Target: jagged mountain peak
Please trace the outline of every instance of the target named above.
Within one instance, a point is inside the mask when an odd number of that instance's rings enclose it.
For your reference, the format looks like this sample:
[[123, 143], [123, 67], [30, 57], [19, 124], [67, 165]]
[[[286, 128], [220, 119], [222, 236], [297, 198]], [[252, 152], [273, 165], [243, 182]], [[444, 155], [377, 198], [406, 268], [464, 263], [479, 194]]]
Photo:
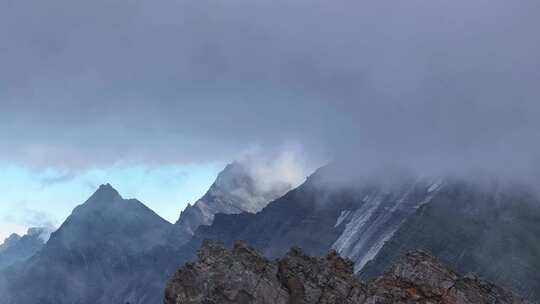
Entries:
[[12, 233], [10, 236], [5, 239], [3, 244], [0, 245], [0, 249], [1, 251], [3, 247], [11, 246], [9, 245], [12, 244], [16, 242], [22, 238], [19, 234], [15, 233]]
[[193, 204], [189, 204], [181, 214], [179, 219], [176, 224], [175, 237], [181, 243], [186, 243], [200, 225], [210, 225], [217, 214], [237, 214], [245, 212], [254, 213], [261, 211], [268, 203], [278, 198], [293, 188], [293, 185], [286, 182], [280, 183], [266, 183], [261, 181], [261, 176], [258, 175], [256, 169], [241, 162], [236, 161], [227, 165], [218, 175], [216, 179], [207, 192], [203, 197]]
[[[170, 255], [163, 247], [167, 248], [168, 236], [172, 225], [136, 199], [125, 199], [109, 184], [104, 184], [85, 202], [74, 209], [72, 213], [52, 235], [45, 245], [29, 259], [5, 270], [10, 293], [16, 301], [7, 300], [3, 293], [1, 303], [150, 303], [156, 303], [156, 301], [142, 299], [138, 302], [134, 302], [132, 296], [118, 291], [128, 288], [135, 288], [139, 291], [151, 288], [154, 281], [165, 280], [166, 274], [153, 272], [151, 268], [168, 262]], [[136, 279], [144, 282], [144, 286], [131, 282]], [[126, 301], [122, 301], [117, 298], [126, 296]], [[167, 255], [166, 259], [161, 259], [162, 255]], [[0, 274], [0, 290], [2, 284]], [[143, 281], [142, 277], [148, 278]]]
[[62, 225], [52, 236], [46, 247], [85, 248], [108, 245], [133, 251], [141, 251], [166, 242], [165, 235], [171, 224], [162, 218], [141, 202], [135, 199], [125, 199], [109, 184], [103, 184], [82, 204], [76, 207], [71, 214]]
[[51, 230], [48, 228], [29, 228], [26, 234], [21, 236], [21, 235], [14, 233], [5, 239], [4, 243], [0, 244], [0, 270], [17, 262], [23, 261], [33, 255], [43, 247], [46, 238], [45, 234]]
[[229, 176], [238, 176], [238, 173], [242, 173], [247, 175], [247, 167], [241, 163], [237, 161], [233, 161], [233, 162], [227, 164], [223, 170], [219, 173], [217, 179], [215, 180], [219, 180], [225, 178]]
[[99, 186], [97, 190], [82, 204], [76, 207], [73, 211], [71, 217], [82, 218], [98, 213], [106, 217], [117, 217], [117, 220], [122, 220], [134, 213], [145, 213], [147, 214], [151, 213], [158, 217], [153, 211], [137, 199], [130, 199], [124, 198], [111, 184], [107, 183]]
[[87, 203], [96, 203], [113, 202], [121, 200], [123, 200], [123, 198], [120, 194], [111, 184], [107, 183], [99, 186], [99, 187], [90, 197], [87, 201]]
[[280, 180], [267, 183], [263, 180], [268, 177], [261, 174], [262, 170], [255, 165], [236, 161], [227, 165], [222, 172], [219, 173], [215, 181], [206, 194], [198, 201], [193, 205], [199, 207], [203, 212], [207, 212], [215, 214], [220, 213], [236, 213], [247, 212], [254, 213], [258, 212], [267, 205], [270, 201], [278, 198], [294, 187], [292, 183]]
[[26, 241], [30, 239], [35, 240], [38, 242], [44, 243], [50, 234], [53, 229], [52, 227], [29, 227], [25, 235], [20, 235], [16, 233], [13, 233], [0, 244], [0, 253], [14, 246], [18, 246], [21, 241]]
[[241, 191], [252, 194], [256, 191], [255, 181], [247, 167], [237, 161], [229, 164], [220, 172], [211, 186], [205, 197], [212, 195], [234, 195], [236, 191], [242, 190]]

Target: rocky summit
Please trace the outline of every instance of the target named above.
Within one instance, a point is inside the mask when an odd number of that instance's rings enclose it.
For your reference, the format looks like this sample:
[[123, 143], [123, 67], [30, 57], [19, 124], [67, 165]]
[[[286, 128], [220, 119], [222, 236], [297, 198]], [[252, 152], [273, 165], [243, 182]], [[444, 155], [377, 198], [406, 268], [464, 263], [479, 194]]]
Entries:
[[334, 250], [325, 257], [319, 258], [306, 256], [300, 248], [293, 248], [281, 259], [270, 261], [262, 256], [244, 242], [236, 242], [231, 251], [219, 242], [205, 241], [198, 253], [198, 261], [194, 263], [187, 263], [173, 275], [165, 291], [165, 304], [210, 304], [214, 303], [263, 304], [304, 304], [319, 303], [326, 304], [425, 303], [465, 304], [500, 303], [528, 303], [510, 292], [481, 279], [474, 275], [460, 275], [442, 264], [429, 254], [422, 251], [413, 251], [406, 254], [382, 276], [367, 283], [362, 282], [354, 276], [354, 265], [351, 261], [341, 258]]

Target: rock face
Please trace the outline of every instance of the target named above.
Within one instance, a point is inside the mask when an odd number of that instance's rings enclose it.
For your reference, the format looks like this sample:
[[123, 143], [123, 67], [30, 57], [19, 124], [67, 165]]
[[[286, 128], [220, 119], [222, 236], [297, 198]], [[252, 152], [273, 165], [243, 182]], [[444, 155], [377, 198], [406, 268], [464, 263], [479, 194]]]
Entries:
[[233, 303], [244, 304], [323, 304], [356, 303], [360, 304], [421, 303], [469, 304], [506, 303], [518, 304], [526, 302], [509, 292], [473, 275], [461, 276], [447, 268], [427, 253], [419, 251], [408, 253], [383, 276], [367, 284], [359, 281], [353, 274], [353, 263], [338, 256], [335, 250], [323, 258], [315, 258], [307, 256], [298, 248], [291, 249], [285, 257], [276, 261], [267, 260], [243, 242], [236, 242], [231, 252], [222, 245], [211, 242], [204, 242], [198, 254], [198, 262], [187, 264], [175, 273], [169, 283], [165, 292], [165, 304]]
[[368, 288], [368, 300], [364, 303], [420, 303], [471, 304], [476, 303], [481, 304], [486, 303], [529, 303], [511, 292], [482, 279], [474, 274], [460, 275], [441, 263], [428, 253], [421, 251], [413, 251], [407, 253], [402, 257], [381, 277], [371, 282]]
[[25, 261], [39, 251], [44, 245], [46, 239], [47, 239], [51, 229], [47, 228], [30, 228], [25, 235], [21, 236], [13, 234], [5, 240], [3, 244], [0, 245], [0, 270], [9, 266], [15, 263]]
[[210, 242], [205, 242], [198, 254], [199, 261], [195, 263], [189, 263], [175, 273], [166, 290], [165, 304], [227, 303], [260, 304], [315, 303], [359, 303], [365, 293], [365, 286], [355, 279], [353, 275], [353, 263], [339, 258], [334, 252], [325, 258], [312, 258], [304, 255], [300, 249], [294, 248], [281, 261], [270, 261], [264, 258], [243, 242], [236, 242], [232, 251], [227, 250], [222, 244]]
[[252, 213], [260, 212], [267, 204], [283, 195], [294, 186], [286, 182], [269, 185], [260, 185], [254, 176], [249, 167], [238, 162], [234, 162], [226, 167], [218, 176], [216, 180], [205, 195], [193, 205], [189, 205], [181, 214], [178, 221], [175, 224], [175, 237], [179, 244], [184, 244], [192, 237], [198, 227], [202, 225], [210, 225], [213, 221], [216, 214], [237, 214], [245, 212]]

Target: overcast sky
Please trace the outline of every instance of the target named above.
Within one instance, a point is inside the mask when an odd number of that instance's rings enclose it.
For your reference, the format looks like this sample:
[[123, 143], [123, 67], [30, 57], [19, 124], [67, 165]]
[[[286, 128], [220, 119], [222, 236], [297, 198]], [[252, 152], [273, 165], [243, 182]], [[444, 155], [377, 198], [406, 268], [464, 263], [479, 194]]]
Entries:
[[[170, 170], [175, 166], [208, 168], [206, 186], [217, 167], [254, 148], [274, 153], [292, 145], [300, 146], [306, 159], [317, 164], [329, 159], [344, 158], [361, 163], [396, 161], [425, 169], [477, 166], [530, 174], [540, 154], [540, 33], [540, 2], [536, 0], [411, 0], [405, 1], [309, 0], [169, 0], [147, 1], [123, 0], [5, 0], [0, 5], [0, 163], [33, 173], [35, 179], [46, 170], [68, 171], [68, 176], [81, 176], [93, 170], [130, 170], [135, 165]], [[119, 163], [137, 164], [117, 169]], [[0, 198], [2, 206], [10, 203]]]

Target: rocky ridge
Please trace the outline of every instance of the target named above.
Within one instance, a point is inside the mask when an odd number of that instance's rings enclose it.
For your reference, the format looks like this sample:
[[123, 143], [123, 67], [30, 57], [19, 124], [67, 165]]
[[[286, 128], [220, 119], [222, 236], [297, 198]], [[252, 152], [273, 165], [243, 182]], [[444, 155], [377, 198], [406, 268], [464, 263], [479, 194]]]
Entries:
[[271, 261], [263, 257], [244, 242], [236, 242], [230, 251], [219, 242], [205, 241], [198, 253], [198, 262], [188, 263], [174, 274], [165, 291], [165, 304], [233, 303], [244, 304], [311, 304], [356, 303], [360, 304], [419, 303], [471, 304], [476, 303], [529, 303], [506, 290], [472, 275], [462, 276], [440, 263], [431, 255], [422, 251], [413, 251], [406, 254], [382, 276], [367, 283], [359, 281], [354, 275], [354, 263], [342, 258], [334, 251], [321, 258], [316, 258], [305, 255], [300, 248], [292, 248], [282, 259]]
[[0, 244], [0, 270], [18, 262], [25, 261], [39, 251], [44, 245], [49, 236], [52, 229], [45, 227], [36, 227], [32, 228], [29, 228], [26, 234], [22, 236], [14, 233], [4, 241], [4, 243]]

